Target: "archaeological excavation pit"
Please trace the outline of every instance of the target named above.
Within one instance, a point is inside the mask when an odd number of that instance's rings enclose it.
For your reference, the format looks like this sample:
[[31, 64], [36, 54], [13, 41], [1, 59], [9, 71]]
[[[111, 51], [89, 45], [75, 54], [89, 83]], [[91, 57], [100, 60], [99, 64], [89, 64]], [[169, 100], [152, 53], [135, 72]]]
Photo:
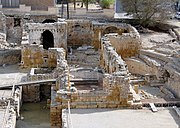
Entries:
[[[149, 110], [151, 101], [157, 107], [178, 106], [179, 101], [176, 97], [180, 96], [177, 86], [179, 83], [179, 75], [178, 70], [179, 64], [178, 48], [178, 43], [171, 39], [167, 41], [158, 42], [155, 38], [150, 38], [151, 45], [146, 45], [149, 47], [141, 48], [145, 47], [141, 40], [140, 35], [136, 29], [130, 25], [122, 23], [115, 22], [74, 19], [54, 19], [50, 17], [37, 18], [41, 23], [34, 22], [26, 23], [22, 31], [21, 54], [21, 62], [20, 67], [31, 71], [23, 77], [19, 83], [12, 83], [17, 86], [15, 87], [17, 99], [18, 95], [18, 87], [22, 88], [22, 98], [23, 104], [22, 111], [22, 116], [25, 114], [25, 120], [30, 115], [37, 115], [31, 119], [33, 126], [37, 126], [35, 118], [38, 118], [39, 112], [33, 110], [34, 108], [44, 113], [39, 114], [44, 117], [48, 115], [48, 126], [65, 127], [69, 120], [64, 119], [72, 109], [72, 118], [76, 123], [76, 113], [79, 116], [83, 114], [91, 117], [98, 112], [97, 118], [102, 119], [98, 116], [111, 117], [115, 118], [117, 117], [108, 115], [117, 113], [113, 110], [119, 108], [117, 118], [126, 120], [127, 119], [126, 115], [130, 113], [129, 109], [141, 109], [140, 111], [132, 110], [133, 113], [138, 113], [138, 117], [141, 117], [141, 112], [150, 113], [153, 119], [153, 114]], [[174, 110], [165, 110], [165, 116], [170, 117], [169, 112]], [[24, 22], [14, 23], [14, 27], [18, 27]], [[5, 35], [1, 34], [2, 38], [5, 40]], [[83, 121], [80, 116], [77, 120]], [[127, 111], [123, 114], [125, 107]], [[6, 69], [6, 65], [2, 68]], [[39, 105], [43, 102], [43, 106]], [[29, 114], [30, 112], [34, 112], [33, 114]], [[77, 124], [73, 126], [79, 127]], [[173, 43], [170, 46], [169, 42]], [[107, 114], [105, 109], [108, 109]], [[149, 122], [146, 122], [149, 127]], [[156, 118], [160, 119], [158, 115]], [[124, 117], [126, 118], [118, 118], [119, 117]], [[24, 113], [26, 110], [28, 113]], [[12, 21], [16, 22], [17, 20]]]

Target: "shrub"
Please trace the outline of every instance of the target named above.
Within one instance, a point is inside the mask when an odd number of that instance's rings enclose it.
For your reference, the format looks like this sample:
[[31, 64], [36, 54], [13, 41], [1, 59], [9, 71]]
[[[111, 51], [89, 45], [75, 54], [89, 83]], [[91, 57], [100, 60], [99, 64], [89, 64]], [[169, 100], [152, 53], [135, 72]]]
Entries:
[[101, 2], [100, 3], [102, 8], [110, 8], [110, 5], [113, 4], [114, 0], [101, 0]]

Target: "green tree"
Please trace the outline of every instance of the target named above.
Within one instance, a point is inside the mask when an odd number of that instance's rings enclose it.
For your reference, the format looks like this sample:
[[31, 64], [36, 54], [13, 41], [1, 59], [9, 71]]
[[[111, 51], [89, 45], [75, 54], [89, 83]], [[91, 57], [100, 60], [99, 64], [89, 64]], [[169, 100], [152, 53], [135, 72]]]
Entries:
[[114, 0], [100, 0], [100, 4], [102, 8], [110, 8], [110, 5], [114, 3]]
[[125, 11], [129, 14], [127, 15], [131, 15], [136, 19], [138, 19], [139, 23], [144, 26], [145, 26], [149, 25], [155, 21], [164, 21], [168, 16], [171, 11], [172, 13], [173, 6], [174, 4], [174, 0], [121, 0], [121, 3], [124, 11]]

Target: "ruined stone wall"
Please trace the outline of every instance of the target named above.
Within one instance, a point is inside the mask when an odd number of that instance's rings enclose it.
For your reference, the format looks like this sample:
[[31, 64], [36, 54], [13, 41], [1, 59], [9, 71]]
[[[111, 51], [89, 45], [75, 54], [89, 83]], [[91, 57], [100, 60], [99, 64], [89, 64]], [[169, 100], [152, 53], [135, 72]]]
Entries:
[[110, 34], [106, 35], [109, 39], [109, 40], [114, 48], [116, 48], [117, 53], [120, 55], [121, 55], [122, 58], [125, 58], [137, 55], [139, 53], [141, 42], [140, 43], [140, 38], [134, 34], [130, 33], [123, 33], [122, 35]]
[[48, 83], [50, 84], [41, 84], [31, 85], [23, 86], [22, 92], [23, 96], [23, 102], [34, 102], [47, 101], [45, 100], [50, 99], [51, 93], [51, 85], [53, 84]]
[[68, 46], [80, 46], [85, 44], [86, 45], [91, 45], [93, 38], [93, 34], [94, 34], [92, 29], [92, 25], [91, 21], [87, 20], [67, 20], [68, 28], [67, 26], [67, 31], [68, 35], [67, 36], [67, 40]]
[[0, 65], [7, 64], [15, 64], [20, 63], [21, 54], [21, 50], [20, 49], [18, 50], [10, 50], [6, 49], [8, 50], [0, 50]]
[[67, 62], [65, 58], [66, 54], [65, 56], [65, 52], [64, 50], [60, 50], [58, 55], [57, 58], [57, 67], [55, 72], [54, 72], [58, 77], [56, 79], [56, 86], [52, 86], [51, 91], [51, 101], [50, 114], [50, 118], [51, 126], [55, 126], [61, 128], [62, 124], [62, 109], [61, 102], [59, 105], [58, 102], [56, 99], [58, 98], [56, 94], [58, 90], [66, 88], [68, 85], [68, 66]]
[[154, 67], [154, 68], [148, 65], [143, 61], [142, 60], [135, 58], [137, 59], [130, 58], [126, 58], [125, 61], [128, 66], [128, 68], [129, 72], [133, 74], [146, 75], [146, 74], [153, 75], [157, 75], [158, 71], [158, 69]]
[[[30, 46], [29, 45], [23, 46], [21, 53], [22, 52], [21, 64], [22, 66], [27, 68], [34, 67], [43, 66], [44, 63], [43, 58], [43, 49], [41, 46], [40, 48], [36, 45], [35, 44]], [[47, 53], [46, 54], [47, 56]], [[46, 65], [47, 67], [47, 64]]]
[[180, 98], [180, 85], [179, 87], [180, 83], [180, 73], [179, 68], [175, 65], [171, 63], [168, 63], [165, 67], [166, 70], [168, 71], [169, 75], [168, 79], [166, 83], [166, 87], [173, 92], [176, 97]]
[[51, 15], [53, 14], [46, 15], [42, 15], [38, 14], [40, 15], [34, 15], [32, 14], [29, 16], [32, 21], [33, 19], [33, 22], [37, 23], [41, 23], [47, 19], [49, 19], [53, 20], [58, 21], [58, 19], [57, 15]]
[[41, 45], [40, 44], [40, 48], [37, 44], [34, 44], [30, 45], [25, 45], [22, 47], [22, 51], [21, 66], [27, 68], [34, 68], [47, 67], [52, 68], [57, 66], [57, 55], [58, 53], [56, 49], [52, 49], [54, 48], [48, 50], [48, 51], [43, 49]]
[[19, 46], [21, 43], [21, 41], [23, 29], [22, 25], [23, 27], [23, 22], [21, 18], [11, 17], [7, 17], [6, 20], [7, 38], [7, 42], [10, 43], [15, 44], [16, 42]]
[[[60, 62], [64, 62], [63, 64], [58, 66], [60, 73], [56, 83], [56, 88], [52, 89], [51, 94], [53, 94], [51, 98], [51, 126], [61, 126], [63, 121], [62, 120], [62, 109], [67, 108], [69, 102], [71, 108], [108, 108], [133, 107], [137, 108], [141, 107], [140, 99], [136, 105], [134, 103], [133, 95], [130, 89], [130, 84], [129, 73], [127, 67], [125, 63], [115, 50], [115, 49], [110, 43], [109, 38], [105, 37], [100, 39], [103, 33], [113, 32], [113, 29], [109, 28], [104, 32], [103, 31], [102, 26], [105, 24], [96, 24], [96, 30], [100, 33], [95, 34], [99, 44], [101, 41], [101, 46], [97, 43], [98, 48], [101, 48], [101, 67], [108, 73], [104, 75], [103, 80], [103, 90], [102, 87], [98, 90], [78, 90], [74, 87], [71, 87], [71, 83], [69, 82], [71, 75], [70, 77], [71, 69], [69, 73], [67, 62], [62, 58]], [[114, 30], [120, 34], [126, 31], [128, 32], [130, 31], [127, 26], [122, 27], [123, 25], [118, 29]], [[84, 45], [78, 42], [83, 37], [78, 37], [76, 36], [75, 45]], [[76, 24], [79, 29], [77, 29], [79, 36], [82, 36], [82, 31], [80, 31], [84, 28]], [[81, 73], [85, 76], [78, 75], [75, 72], [74, 74], [76, 78], [82, 77], [80, 78], [86, 78], [85, 74]], [[68, 29], [73, 31], [68, 22]], [[74, 73], [72, 72], [71, 76]], [[75, 38], [75, 35], [74, 37], [71, 39]], [[91, 73], [87, 74], [91, 75]], [[90, 25], [90, 23], [87, 24]], [[105, 28], [109, 25], [106, 26]]]
[[95, 69], [81, 68], [83, 69], [79, 68], [80, 69], [76, 68], [78, 69], [72, 69], [70, 70], [70, 74], [73, 75], [74, 79], [98, 79], [102, 76], [101, 75], [98, 71], [93, 70]]
[[0, 31], [1, 33], [5, 33], [6, 35], [6, 17], [1, 11], [0, 14]]
[[111, 92], [110, 97], [113, 101], [113, 98], [119, 98], [120, 102], [121, 100], [122, 99], [131, 100], [130, 95], [130, 87], [129, 80], [130, 82], [129, 76], [129, 72], [125, 63], [122, 59], [120, 55], [118, 55], [108, 38], [104, 36], [101, 40], [101, 66], [108, 74], [105, 75], [103, 81], [103, 88], [106, 92], [107, 91]]
[[108, 37], [104, 36], [101, 40], [101, 61], [100, 59], [101, 63], [101, 67], [105, 69], [107, 73], [113, 74], [111, 73], [122, 71], [126, 71], [127, 73], [127, 67], [125, 63], [122, 59], [120, 55], [118, 55], [115, 49], [115, 47], [113, 47]]
[[43, 24], [39, 23], [32, 23], [26, 24], [27, 26], [26, 28], [29, 35], [29, 43], [31, 44], [35, 43], [39, 45], [42, 44], [42, 34], [45, 30], [49, 30], [53, 35], [54, 39], [54, 47], [58, 48], [62, 47], [66, 49], [67, 47], [67, 38], [66, 23], [64, 22], [58, 22], [54, 23]]
[[0, 49], [8, 49], [10, 45], [6, 40], [6, 34], [5, 33], [1, 33], [0, 31]]
[[22, 90], [23, 96], [23, 102], [40, 102], [40, 85], [39, 84], [35, 85], [23, 86], [23, 90], [22, 88], [23, 92]]
[[93, 27], [93, 31], [94, 33], [92, 45], [96, 48], [99, 49], [101, 46], [101, 39], [105, 34], [114, 33], [118, 33], [118, 35], [122, 35], [123, 33], [126, 34], [128, 33], [132, 35], [138, 39], [140, 38], [139, 34], [135, 28], [130, 25], [121, 23], [117, 23], [101, 22], [103, 23], [94, 21], [92, 23]]
[[[120, 103], [119, 97], [112, 97], [112, 95], [109, 95], [108, 92], [104, 92], [103, 90], [101, 91], [83, 92], [83, 91], [68, 93], [69, 92], [59, 93], [57, 94], [58, 96], [56, 100], [57, 100], [57, 102], [62, 109], [67, 108], [68, 102], [69, 100], [70, 102], [71, 109], [72, 108], [115, 108], [126, 107], [128, 106], [127, 101], [127, 99], [125, 99], [121, 98], [121, 102]], [[116, 92], [120, 91], [116, 88], [117, 89]], [[118, 95], [113, 95], [116, 96]], [[69, 95], [66, 95], [67, 94]]]
[[[100, 54], [99, 50], [95, 50], [92, 46], [81, 46], [83, 47], [79, 47], [76, 49], [71, 49], [70, 47], [70, 49], [72, 53], [68, 54], [67, 55], [68, 64], [81, 65], [85, 66], [86, 65], [91, 67], [95, 67], [94, 68], [99, 66]], [[88, 48], [89, 47], [91, 48]]]

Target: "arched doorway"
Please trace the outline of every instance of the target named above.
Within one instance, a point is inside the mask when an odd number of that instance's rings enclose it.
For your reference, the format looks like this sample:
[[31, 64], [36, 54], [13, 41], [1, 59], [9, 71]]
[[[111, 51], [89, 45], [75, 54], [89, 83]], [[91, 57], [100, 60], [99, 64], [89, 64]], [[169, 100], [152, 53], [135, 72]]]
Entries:
[[43, 32], [42, 35], [42, 44], [44, 49], [48, 50], [48, 48], [50, 48], [54, 47], [54, 37], [52, 33], [48, 30], [47, 30]]

